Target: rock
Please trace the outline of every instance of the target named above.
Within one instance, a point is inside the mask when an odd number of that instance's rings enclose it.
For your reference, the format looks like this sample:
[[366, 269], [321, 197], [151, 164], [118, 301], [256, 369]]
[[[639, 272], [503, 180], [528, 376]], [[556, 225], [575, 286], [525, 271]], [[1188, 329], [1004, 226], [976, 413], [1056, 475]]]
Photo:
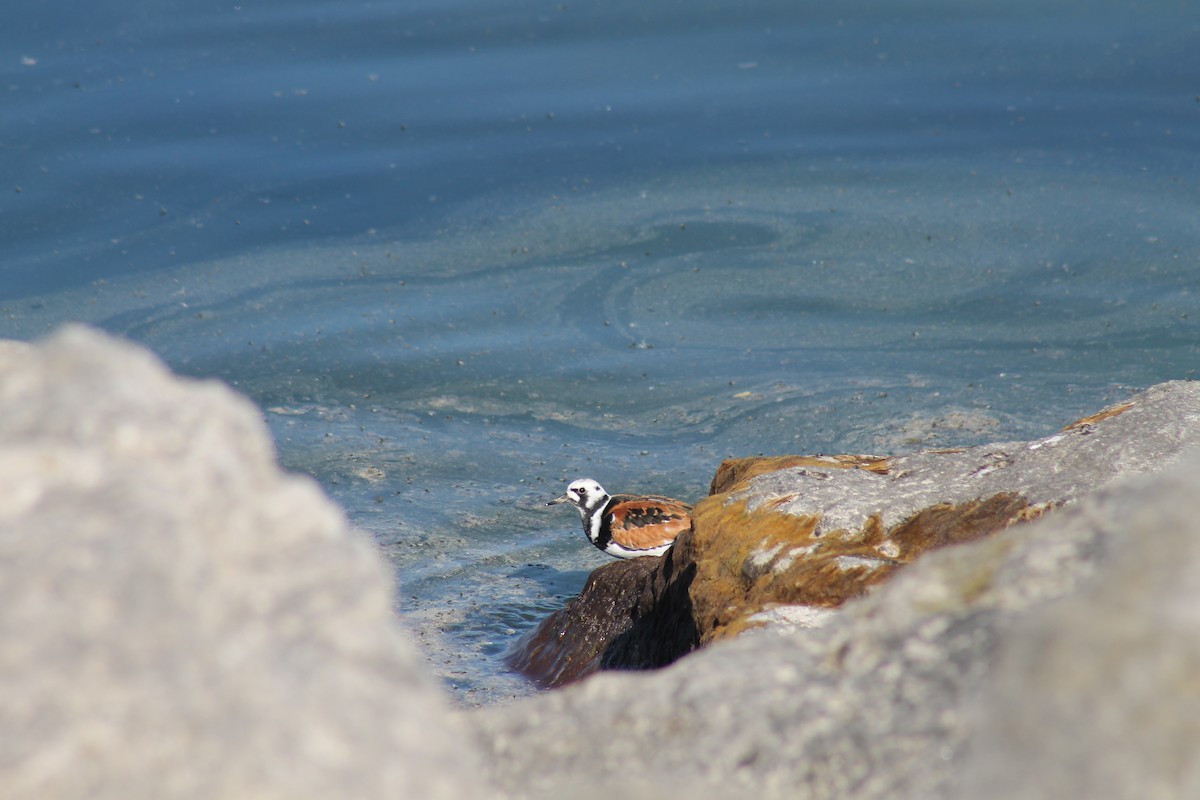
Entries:
[[867, 455], [761, 457], [725, 460], [714, 475], [710, 496], [695, 506], [692, 529], [671, 550], [650, 574], [597, 570], [582, 596], [552, 616], [520, 644], [511, 664], [546, 687], [562, 686], [602, 668], [636, 669], [662, 666], [703, 645], [773, 621], [810, 626], [822, 624], [831, 610], [887, 580], [900, 568], [933, 549], [981, 538], [1036, 518], [1122, 476], [1161, 469], [1200, 442], [1200, 384], [1180, 382], [1160, 386], [1073, 424], [1060, 433], [1034, 441], [924, 452], [895, 458]]
[[1031, 442], [1003, 443], [970, 448], [929, 451], [893, 458], [873, 456], [796, 457], [732, 460], [722, 465], [713, 481], [714, 494], [697, 504], [694, 514], [696, 572], [689, 594], [702, 644], [742, 632], [778, 604], [831, 608], [860, 595], [929, 550], [986, 536], [1072, 502], [1120, 477], [1163, 469], [1200, 440], [1200, 383], [1176, 382], [1155, 387], [1126, 402], [1077, 422], [1057, 434]]
[[968, 705], [965, 719], [978, 730], [971, 741], [961, 790], [980, 800], [1007, 798], [1200, 798], [1200, 613], [1200, 505], [1197, 501], [1199, 460], [1181, 470], [1102, 497], [1059, 524], [1078, 538], [1099, 527], [1111, 551], [1111, 563], [1078, 593], [1033, 616], [1019, 620], [1002, 641], [995, 673]]
[[[659, 671], [599, 673], [570, 687], [470, 715], [496, 785], [519, 798], [560, 798], [571, 785], [600, 785], [611, 796], [671, 789], [720, 797], [851, 799], [1049, 797], [1186, 797], [1198, 795], [1192, 755], [1199, 746], [1200, 642], [1195, 575], [1200, 568], [1200, 463], [1193, 455], [1200, 426], [1200, 385], [1172, 382], [1140, 394], [1132, 404], [1043, 441], [892, 459], [886, 476], [847, 472], [858, 487], [815, 491], [809, 498], [823, 518], [810, 529], [832, 538], [845, 531], [876, 525], [892, 536], [932, 493], [948, 501], [934, 515], [977, 502], [965, 520], [990, 503], [1028, 523], [1005, 526], [984, 538], [930, 552], [840, 607], [775, 605], [757, 614], [771, 625], [722, 638]], [[712, 501], [771, 511], [771, 499], [829, 484], [794, 465], [738, 481]], [[899, 482], [895, 503], [873, 508], [848, 502], [882, 484]], [[806, 627], [814, 610], [825, 620], [820, 627]]]
[[532, 680], [542, 688], [554, 688], [575, 681], [599, 669], [607, 646], [632, 627], [643, 585], [658, 559], [640, 558], [611, 562], [593, 571], [579, 595], [544, 620], [537, 628], [523, 636], [506, 659], [507, 666]]
[[685, 532], [666, 555], [615, 561], [594, 570], [580, 594], [522, 638], [506, 661], [508, 666], [545, 688], [560, 687], [603, 669], [641, 669], [665, 666], [698, 645], [698, 637], [692, 618], [688, 589], [694, 569], [690, 556], [690, 532]]
[[38, 345], [0, 347], [0, 656], [0, 785], [6, 798], [423, 797], [483, 796], [476, 758], [417, 654], [395, 626], [390, 575], [367, 538], [349, 530], [341, 513], [308, 479], [280, 473], [268, 433], [255, 408], [218, 383], [175, 379], [147, 352], [84, 329], [73, 327]]
[[1030, 524], [1013, 527], [978, 541], [930, 553], [862, 598], [849, 601], [820, 628], [803, 630], [779, 625], [722, 640], [654, 673], [601, 673], [574, 686], [472, 715], [495, 781], [518, 797], [551, 798], [568, 782], [604, 781], [617, 796], [624, 786], [683, 784], [719, 796], [869, 800], [887, 798], [1194, 797], [1196, 771], [1190, 758], [1200, 744], [1195, 676], [1200, 669], [1194, 576], [1200, 531], [1200, 462], [1179, 467], [1165, 486], [1146, 483], [1116, 488]]
[[[0, 346], [0, 678], [0, 784], [5, 798], [369, 797], [717, 797], [993, 800], [1000, 797], [1171, 798], [1197, 796], [1200, 701], [1200, 460], [1185, 455], [1200, 435], [1200, 387], [1168, 383], [1053, 437], [1031, 442], [895, 458], [730, 463], [704, 513], [714, 515], [662, 560], [607, 569], [626, 583], [614, 601], [629, 605], [583, 668], [659, 662], [707, 637], [710, 645], [655, 672], [609, 671], [507, 706], [453, 715], [394, 622], [389, 575], [368, 539], [348, 530], [343, 517], [307, 479], [281, 474], [257, 410], [217, 383], [178, 380], [144, 351], [79, 328], [35, 346]], [[799, 594], [788, 550], [816, 544], [804, 557], [831, 559], [817, 580], [855, 556], [893, 563], [846, 578], [842, 600]], [[726, 613], [710, 598], [680, 616], [704, 582], [741, 591], [740, 608]], [[738, 543], [737, 514], [762, 524]], [[809, 596], [806, 606], [778, 600]]]
[[821, 469], [861, 469], [886, 475], [890, 466], [888, 458], [882, 456], [860, 455], [842, 455], [830, 456], [818, 455], [814, 456], [762, 456], [727, 459], [720, 464], [710, 484], [709, 495], [726, 493], [754, 478], [785, 469], [810, 467]]

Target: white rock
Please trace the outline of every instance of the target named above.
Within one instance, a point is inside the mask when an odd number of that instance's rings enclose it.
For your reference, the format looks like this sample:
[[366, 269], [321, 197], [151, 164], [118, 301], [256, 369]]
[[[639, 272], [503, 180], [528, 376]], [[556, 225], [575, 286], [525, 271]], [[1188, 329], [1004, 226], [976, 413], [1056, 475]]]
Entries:
[[0, 347], [0, 623], [0, 793], [6, 798], [440, 798], [480, 796], [473, 760], [444, 702], [394, 621], [390, 575], [368, 539], [348, 529], [343, 516], [310, 480], [281, 473], [259, 411], [219, 383], [175, 379], [150, 353], [85, 329], [71, 328], [38, 345]]

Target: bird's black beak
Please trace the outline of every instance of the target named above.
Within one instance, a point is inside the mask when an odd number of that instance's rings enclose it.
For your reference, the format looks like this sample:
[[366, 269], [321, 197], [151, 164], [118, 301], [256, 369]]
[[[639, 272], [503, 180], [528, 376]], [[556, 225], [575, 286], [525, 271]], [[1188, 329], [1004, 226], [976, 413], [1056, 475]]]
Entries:
[[548, 502], [545, 505], [550, 506], [566, 503], [571, 503], [572, 501], [571, 496], [565, 494]]

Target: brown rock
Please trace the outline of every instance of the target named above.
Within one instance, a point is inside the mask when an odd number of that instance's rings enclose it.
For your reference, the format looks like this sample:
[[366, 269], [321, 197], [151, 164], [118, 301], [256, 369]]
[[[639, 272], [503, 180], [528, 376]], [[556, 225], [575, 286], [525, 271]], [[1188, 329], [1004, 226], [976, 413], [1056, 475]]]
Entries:
[[[1025, 444], [932, 450], [910, 456], [887, 458], [873, 455], [785, 456], [730, 459], [721, 464], [712, 482], [712, 494], [694, 509], [696, 576], [691, 586], [691, 600], [701, 644], [736, 634], [759, 623], [754, 616], [777, 605], [800, 605], [822, 608], [836, 607], [891, 577], [897, 568], [933, 549], [981, 538], [1013, 525], [1035, 519], [1053, 507], [1077, 499], [1082, 487], [1076, 484], [1062, 489], [1043, 476], [1056, 468], [1052, 448], [1068, 442], [1079, 453], [1087, 453], [1106, 437], [1092, 437], [1099, 431], [1117, 435], [1114, 419], [1145, 403], [1136, 397], [1065, 426], [1062, 433]], [[1119, 466], [1111, 457], [1098, 459], [1098, 475]], [[846, 525], [846, 508], [856, 508], [861, 523]], [[820, 499], [820, 491], [836, 484], [842, 488], [830, 493], [834, 499]], [[776, 487], [763, 491], [759, 479], [776, 482]], [[1000, 482], [970, 484], [989, 475]], [[836, 525], [827, 511], [840, 512]], [[854, 481], [856, 471], [866, 480]], [[909, 514], [896, 522], [896, 513]]]
[[566, 685], [601, 669], [640, 669], [664, 666], [693, 649], [698, 643], [688, 592], [694, 570], [690, 532], [683, 533], [666, 555], [616, 561], [594, 570], [580, 594], [521, 639], [507, 660], [508, 666], [546, 689]]
[[921, 511], [888, 531], [874, 514], [860, 530], [818, 533], [819, 515], [794, 516], [766, 508], [748, 511], [746, 501], [727, 503], [727, 494], [715, 495], [699, 503], [694, 512], [696, 576], [691, 585], [691, 601], [701, 643], [733, 635], [754, 624], [753, 615], [776, 604], [836, 607], [890, 577], [899, 567], [931, 549], [982, 537], [1028, 518], [1029, 503], [1016, 494], [1002, 493], [986, 499], [957, 504], [941, 503]]
[[693, 532], [689, 530], [677, 537], [671, 549], [660, 558], [636, 560], [654, 562], [643, 583], [631, 616], [632, 622], [630, 628], [617, 636], [606, 648], [600, 665], [602, 669], [642, 669], [666, 666], [697, 647], [699, 640], [689, 591], [696, 572]]
[[710, 485], [710, 495], [727, 492], [757, 476], [771, 472], [794, 467], [863, 469], [879, 474], [887, 474], [890, 462], [885, 456], [840, 454], [836, 455], [784, 456], [763, 456], [725, 459], [719, 466]]

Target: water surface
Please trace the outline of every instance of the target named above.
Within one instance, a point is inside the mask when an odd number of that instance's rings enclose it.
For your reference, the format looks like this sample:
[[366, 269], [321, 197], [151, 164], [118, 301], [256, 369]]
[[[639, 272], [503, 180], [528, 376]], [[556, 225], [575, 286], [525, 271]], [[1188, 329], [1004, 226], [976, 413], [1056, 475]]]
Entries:
[[490, 703], [531, 691], [500, 664], [515, 636], [571, 595], [606, 557], [585, 543], [569, 510], [543, 508], [570, 478], [588, 474], [613, 489], [700, 498], [721, 458], [762, 453], [889, 452], [1040, 436], [1154, 382], [1196, 376], [1200, 280], [1200, 11], [1181, 3], [758, 3], [168, 2], [30, 3], [13, 9], [0, 39], [0, 166], [0, 315], [6, 335], [31, 339], [74, 319], [141, 341], [183, 374], [226, 380], [261, 405], [287, 468], [312, 474], [396, 565], [399, 611], [460, 703]]

